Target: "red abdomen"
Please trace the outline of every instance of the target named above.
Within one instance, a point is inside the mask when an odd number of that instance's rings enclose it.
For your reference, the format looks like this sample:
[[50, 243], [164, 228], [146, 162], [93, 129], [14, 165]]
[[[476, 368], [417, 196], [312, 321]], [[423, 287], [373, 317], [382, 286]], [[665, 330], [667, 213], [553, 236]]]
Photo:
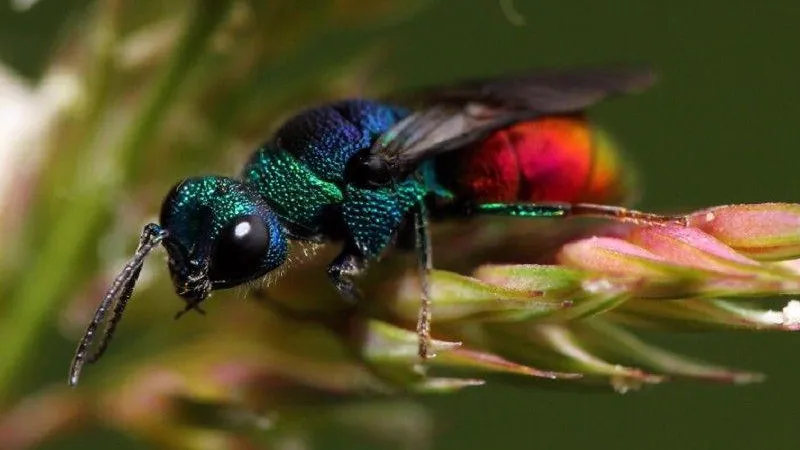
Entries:
[[628, 176], [624, 173], [617, 149], [606, 135], [583, 118], [577, 117], [550, 117], [519, 123], [495, 132], [485, 139], [462, 150], [444, 154], [435, 160], [437, 181], [459, 198], [483, 203], [506, 202], [572, 202], [617, 203], [624, 201], [628, 193]]

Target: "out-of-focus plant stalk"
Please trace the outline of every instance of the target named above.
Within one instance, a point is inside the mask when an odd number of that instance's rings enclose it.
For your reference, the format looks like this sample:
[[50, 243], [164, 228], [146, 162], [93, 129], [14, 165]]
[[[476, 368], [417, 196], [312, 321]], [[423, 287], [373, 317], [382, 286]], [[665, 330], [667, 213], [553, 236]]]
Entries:
[[159, 130], [159, 125], [169, 113], [169, 106], [181, 90], [181, 85], [187, 78], [198, 59], [207, 49], [209, 39], [217, 27], [225, 21], [229, 9], [234, 2], [233, 0], [199, 0], [193, 9], [194, 13], [189, 19], [184, 33], [170, 58], [135, 118], [122, 141], [119, 152], [120, 165], [124, 180], [136, 177], [145, 161], [143, 157], [148, 152], [141, 152], [142, 146]]
[[[185, 30], [169, 61], [129, 126], [119, 146], [113, 153], [114, 168], [120, 168], [121, 180], [99, 177], [88, 179], [83, 171], [77, 171], [69, 186], [58, 186], [73, 195], [71, 201], [64, 202], [58, 220], [54, 223], [33, 265], [24, 272], [19, 282], [20, 290], [12, 295], [15, 302], [4, 319], [2, 335], [3, 357], [0, 361], [0, 402], [7, 402], [11, 395], [10, 388], [18, 373], [26, 369], [26, 352], [31, 352], [43, 329], [50, 321], [67, 291], [66, 287], [74, 276], [68, 269], [77, 265], [93, 235], [101, 226], [106, 209], [104, 205], [109, 196], [142, 167], [142, 146], [158, 131], [158, 127], [198, 58], [206, 49], [209, 38], [220, 23], [224, 21], [232, 0], [198, 0], [192, 15], [187, 18]], [[101, 62], [104, 78], [110, 77], [112, 70]], [[79, 150], [78, 156], [90, 153], [87, 148]], [[97, 54], [101, 58], [112, 58], [101, 51]], [[95, 106], [102, 108], [105, 102], [99, 101]], [[92, 139], [80, 139], [84, 143]], [[97, 132], [101, 127], [92, 127]]]
[[[48, 310], [55, 306], [59, 300], [67, 277], [70, 258], [78, 256], [81, 249], [80, 239], [61, 239], [65, 236], [80, 236], [81, 225], [95, 213], [100, 212], [101, 208], [93, 208], [86, 195], [75, 193], [74, 200], [67, 203], [65, 219], [53, 223], [54, 230], [46, 236], [50, 238], [39, 245], [41, 251], [36, 255], [28, 255], [32, 262], [31, 267], [22, 274], [22, 278], [17, 284], [19, 290], [11, 297], [17, 300], [10, 308], [3, 322], [2, 341], [4, 358], [0, 362], [0, 405], [9, 399], [9, 388], [20, 370], [25, 368], [25, 349], [30, 349], [53, 312]], [[74, 193], [79, 182], [76, 169], [84, 160], [79, 156], [86, 151], [99, 128], [98, 124], [102, 117], [113, 68], [115, 42], [117, 38], [116, 16], [120, 5], [115, 0], [98, 9], [96, 21], [97, 29], [94, 39], [95, 47], [87, 77], [91, 82], [82, 122], [69, 143], [73, 146], [62, 151], [69, 156], [62, 164], [55, 165], [53, 172], [46, 171], [40, 185], [41, 193], [38, 213], [47, 212], [56, 204], [55, 194], [66, 187]], [[89, 190], [88, 195], [98, 195], [97, 191]], [[78, 235], [66, 234], [78, 230]]]

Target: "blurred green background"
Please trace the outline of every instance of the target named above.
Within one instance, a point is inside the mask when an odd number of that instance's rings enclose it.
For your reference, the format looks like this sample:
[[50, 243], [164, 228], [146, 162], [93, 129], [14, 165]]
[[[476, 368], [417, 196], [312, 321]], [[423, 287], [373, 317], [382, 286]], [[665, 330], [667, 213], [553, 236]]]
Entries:
[[[393, 77], [398, 88], [451, 81], [469, 76], [499, 74], [523, 68], [623, 62], [647, 63], [657, 69], [663, 78], [656, 88], [642, 95], [598, 106], [593, 116], [615, 133], [638, 166], [646, 191], [640, 206], [649, 210], [687, 209], [738, 202], [798, 201], [797, 167], [800, 162], [800, 62], [798, 55], [800, 4], [786, 1], [671, 2], [517, 1], [513, 5], [526, 22], [517, 26], [504, 14], [502, 3], [496, 0], [460, 1], [436, 1], [409, 18], [385, 26], [381, 33], [341, 32], [339, 46], [365, 39], [384, 39], [388, 50], [374, 68], [376, 75]], [[433, 410], [436, 420], [435, 449], [520, 448], [714, 449], [797, 448], [797, 379], [800, 375], [800, 338], [790, 334], [708, 334], [652, 336], [668, 347], [718, 362], [768, 373], [766, 383], [743, 387], [669, 384], [626, 395], [546, 392], [495, 383], [455, 395], [419, 399]], [[32, 78], [39, 74], [65, 23], [64, 12], [85, 1], [43, 0], [23, 14], [11, 11], [8, 0], [0, 4], [0, 59]], [[45, 448], [139, 448], [142, 444], [111, 432], [102, 432], [99, 439], [88, 433], [49, 443]], [[354, 435], [332, 428], [314, 441], [321, 448], [371, 448]], [[67, 366], [69, 354], [59, 345], [37, 350], [58, 366]]]

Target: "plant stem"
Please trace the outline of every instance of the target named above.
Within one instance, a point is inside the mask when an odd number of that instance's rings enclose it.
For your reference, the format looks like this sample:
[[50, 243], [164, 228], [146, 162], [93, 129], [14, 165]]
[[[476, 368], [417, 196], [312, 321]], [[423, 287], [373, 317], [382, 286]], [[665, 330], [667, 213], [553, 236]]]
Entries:
[[[3, 351], [0, 360], [0, 403], [7, 402], [13, 395], [12, 389], [14, 381], [25, 369], [43, 331], [52, 321], [71, 284], [71, 268], [80, 266], [82, 256], [97, 238], [97, 231], [103, 227], [103, 219], [107, 213], [107, 199], [126, 185], [125, 181], [138, 174], [147, 153], [143, 148], [157, 132], [182, 83], [206, 48], [209, 38], [218, 25], [225, 19], [232, 0], [197, 0], [180, 41], [125, 134], [114, 156], [120, 178], [112, 181], [101, 179], [87, 180], [85, 174], [76, 173], [68, 188], [72, 199], [62, 205], [58, 220], [54, 223], [33, 263], [18, 281], [18, 289], [12, 294], [9, 311], [3, 321], [0, 341]], [[65, 355], [65, 369], [70, 355]]]

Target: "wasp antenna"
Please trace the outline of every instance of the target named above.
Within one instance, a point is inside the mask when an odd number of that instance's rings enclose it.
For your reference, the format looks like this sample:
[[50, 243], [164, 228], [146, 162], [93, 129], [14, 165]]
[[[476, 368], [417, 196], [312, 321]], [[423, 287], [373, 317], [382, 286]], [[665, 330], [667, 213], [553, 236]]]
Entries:
[[133, 289], [138, 278], [142, 267], [141, 263], [132, 273], [130, 278], [127, 282], [121, 294], [114, 305], [111, 318], [109, 320], [104, 330], [102, 339], [97, 347], [92, 354], [85, 358], [85, 362], [89, 364], [93, 363], [99, 359], [104, 353], [113, 335], [118, 324], [121, 319], [128, 301], [133, 293]]
[[[117, 276], [96, 310], [92, 319], [78, 345], [69, 372], [69, 384], [73, 387], [77, 385], [83, 365], [97, 361], [105, 351], [121, 318], [139, 275], [145, 258], [152, 249], [161, 243], [168, 233], [160, 226], [152, 223], [145, 226], [142, 232], [138, 247], [133, 257], [123, 268]], [[104, 320], [109, 309], [117, 299], [113, 314], [104, 332], [103, 338], [96, 351], [88, 356], [88, 351], [92, 344], [97, 333], [97, 329]]]

